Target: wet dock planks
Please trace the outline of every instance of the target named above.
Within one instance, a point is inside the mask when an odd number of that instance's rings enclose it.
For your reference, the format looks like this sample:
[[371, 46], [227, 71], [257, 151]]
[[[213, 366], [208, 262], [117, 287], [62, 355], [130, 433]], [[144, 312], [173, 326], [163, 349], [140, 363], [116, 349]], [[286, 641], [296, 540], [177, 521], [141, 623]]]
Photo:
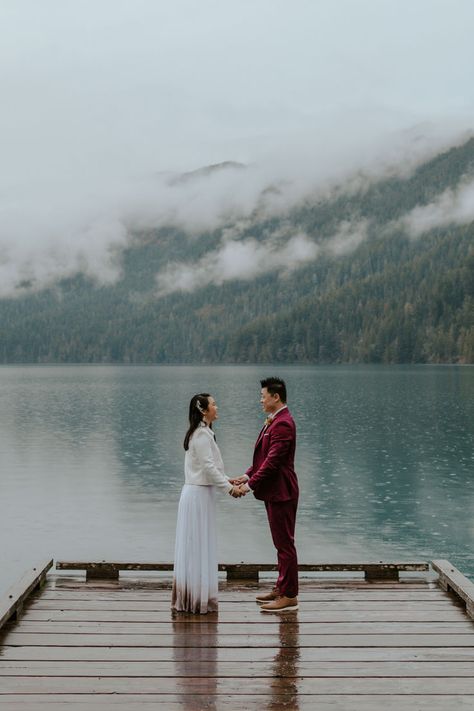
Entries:
[[123, 580], [106, 582], [49, 576], [42, 590], [29, 597], [19, 620], [5, 623], [0, 640], [0, 709], [107, 710], [119, 707], [130, 711], [152, 709], [294, 709], [343, 710], [474, 709], [474, 624], [457, 597], [426, 577], [376, 583], [359, 580], [312, 579], [303, 582], [298, 613], [262, 614], [254, 600], [257, 585], [222, 581], [219, 613], [201, 616], [171, 615], [169, 581]]

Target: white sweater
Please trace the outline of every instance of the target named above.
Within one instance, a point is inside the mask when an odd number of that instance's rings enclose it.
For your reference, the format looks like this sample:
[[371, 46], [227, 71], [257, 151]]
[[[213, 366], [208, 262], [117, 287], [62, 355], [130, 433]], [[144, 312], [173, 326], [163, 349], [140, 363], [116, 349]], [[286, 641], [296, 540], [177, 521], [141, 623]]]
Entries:
[[193, 485], [214, 486], [227, 492], [232, 488], [227, 477], [224, 472], [224, 466], [221, 454], [218, 446], [214, 438], [213, 431], [202, 422], [201, 426], [196, 429], [190, 438], [189, 447], [185, 454], [185, 461], [184, 465], [185, 477], [185, 483]]

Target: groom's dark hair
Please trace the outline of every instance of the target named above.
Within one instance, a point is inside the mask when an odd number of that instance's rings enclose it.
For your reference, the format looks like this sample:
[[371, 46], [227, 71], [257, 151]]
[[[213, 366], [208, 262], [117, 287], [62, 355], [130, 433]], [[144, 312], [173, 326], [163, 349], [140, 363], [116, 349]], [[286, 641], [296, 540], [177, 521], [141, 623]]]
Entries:
[[282, 402], [286, 404], [287, 400], [287, 395], [285, 382], [281, 379], [276, 377], [271, 377], [260, 380], [262, 388], [266, 388], [269, 393], [273, 395], [278, 394]]

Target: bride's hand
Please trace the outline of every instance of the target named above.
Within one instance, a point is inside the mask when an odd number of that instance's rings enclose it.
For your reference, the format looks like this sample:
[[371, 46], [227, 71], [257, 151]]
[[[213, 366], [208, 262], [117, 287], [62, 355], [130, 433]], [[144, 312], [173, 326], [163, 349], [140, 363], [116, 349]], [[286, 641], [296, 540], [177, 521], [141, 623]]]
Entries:
[[230, 495], [234, 498], [240, 498], [243, 494], [239, 487], [235, 485], [234, 484], [232, 488], [229, 492]]

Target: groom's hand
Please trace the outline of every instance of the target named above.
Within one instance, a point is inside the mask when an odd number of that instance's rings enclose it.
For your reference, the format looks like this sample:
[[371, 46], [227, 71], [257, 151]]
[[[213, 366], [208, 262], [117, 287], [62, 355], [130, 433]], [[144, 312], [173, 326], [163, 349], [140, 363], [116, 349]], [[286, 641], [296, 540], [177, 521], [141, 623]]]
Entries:
[[234, 485], [238, 486], [247, 482], [249, 478], [247, 475], [242, 475], [242, 476], [231, 479], [229, 479], [229, 482]]

